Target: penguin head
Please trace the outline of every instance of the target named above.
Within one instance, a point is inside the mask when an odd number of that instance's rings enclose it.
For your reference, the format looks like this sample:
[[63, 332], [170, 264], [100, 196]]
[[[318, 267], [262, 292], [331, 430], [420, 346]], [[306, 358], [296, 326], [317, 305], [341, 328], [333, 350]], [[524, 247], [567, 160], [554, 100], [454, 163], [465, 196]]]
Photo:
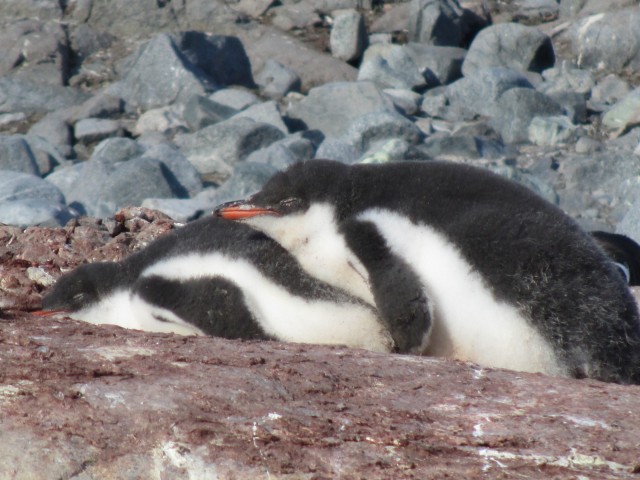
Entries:
[[299, 213], [303, 213], [308, 210], [312, 203], [323, 202], [337, 203], [338, 197], [337, 193], [347, 177], [346, 173], [348, 166], [339, 162], [324, 160], [314, 160], [295, 164], [288, 169], [273, 176], [259, 192], [245, 200], [229, 202], [219, 206], [213, 211], [216, 216], [233, 220], [245, 220], [258, 216], [284, 216]]
[[119, 263], [100, 263], [86, 264], [61, 277], [43, 299], [43, 309], [47, 311], [74, 312], [98, 302], [107, 294], [112, 291], [122, 278]]

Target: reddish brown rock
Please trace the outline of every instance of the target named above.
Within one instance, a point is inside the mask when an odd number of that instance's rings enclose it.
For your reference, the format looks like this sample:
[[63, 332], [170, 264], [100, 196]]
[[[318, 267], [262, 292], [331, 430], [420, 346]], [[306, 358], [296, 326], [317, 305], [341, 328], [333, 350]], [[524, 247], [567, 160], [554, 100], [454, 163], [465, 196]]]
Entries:
[[40, 318], [26, 312], [39, 307], [43, 291], [60, 273], [87, 261], [119, 260], [173, 227], [171, 219], [145, 209], [126, 209], [108, 222], [84, 219], [60, 229], [0, 227], [0, 344], [0, 478], [30, 479], [214, 479], [313, 479], [572, 478], [607, 479], [640, 478], [640, 386], [626, 386], [485, 369], [470, 364], [429, 358], [378, 354], [350, 349], [265, 342], [250, 342], [138, 332], [111, 326], [95, 326], [65, 318]]
[[173, 229], [174, 223], [169, 217], [159, 212], [139, 207], [131, 207], [122, 210], [113, 219], [106, 222], [88, 217], [70, 221], [64, 228], [44, 228], [30, 227], [23, 230], [17, 227], [0, 225], [0, 310], [13, 310], [28, 311], [40, 308], [42, 296], [45, 289], [63, 273], [72, 269], [83, 263], [102, 261], [119, 261], [129, 254], [142, 248], [160, 235]]
[[112, 326], [98, 327], [67, 319], [37, 318], [26, 314], [0, 321], [0, 356], [3, 368], [0, 377], [0, 478], [50, 479], [183, 478], [409, 479], [454, 478], [640, 478], [640, 386], [625, 386], [484, 369], [472, 365], [430, 358], [379, 354], [349, 349], [264, 342], [244, 342], [128, 331]]

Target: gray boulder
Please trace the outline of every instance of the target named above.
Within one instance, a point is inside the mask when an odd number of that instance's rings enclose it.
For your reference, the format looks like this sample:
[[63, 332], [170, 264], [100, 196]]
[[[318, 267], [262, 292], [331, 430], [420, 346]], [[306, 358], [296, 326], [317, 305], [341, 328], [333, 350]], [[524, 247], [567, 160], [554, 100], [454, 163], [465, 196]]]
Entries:
[[555, 0], [515, 0], [507, 5], [512, 20], [516, 22], [528, 25], [536, 25], [542, 23], [548, 22], [558, 17], [560, 9], [559, 1]]
[[89, 98], [81, 104], [69, 109], [66, 115], [67, 120], [72, 123], [87, 118], [117, 118], [124, 112], [125, 108], [124, 100], [120, 97], [116, 95], [112, 95], [101, 91]]
[[567, 91], [563, 92], [557, 92], [547, 95], [561, 106], [565, 115], [574, 123], [585, 123], [587, 120], [587, 102], [583, 94], [571, 91]]
[[421, 94], [405, 89], [386, 89], [382, 91], [388, 98], [390, 98], [397, 110], [406, 116], [414, 115], [419, 111], [422, 98]]
[[134, 140], [127, 138], [110, 138], [102, 141], [96, 146], [89, 161], [113, 165], [139, 157], [145, 152], [145, 148]]
[[282, 117], [279, 104], [275, 101], [271, 100], [253, 105], [238, 113], [233, 118], [248, 118], [255, 121], [271, 125], [277, 128], [287, 135], [288, 129]]
[[636, 199], [630, 206], [628, 210], [616, 227], [616, 233], [625, 235], [633, 239], [637, 242], [640, 242], [640, 195], [637, 195]]
[[268, 98], [279, 100], [283, 98], [287, 93], [300, 90], [301, 82], [300, 77], [291, 69], [274, 60], [269, 59], [265, 63], [261, 71], [256, 77], [255, 81], [259, 85], [262, 95]]
[[238, 110], [216, 102], [205, 96], [199, 95], [193, 95], [185, 102], [182, 117], [192, 131], [196, 131], [210, 125], [230, 118], [238, 112]]
[[458, 79], [462, 76], [462, 64], [467, 53], [465, 49], [457, 47], [438, 46], [415, 43], [408, 43], [405, 48], [406, 50], [425, 77], [431, 81], [436, 80], [438, 84], [446, 85]]
[[303, 100], [291, 106], [287, 112], [288, 116], [300, 120], [310, 129], [317, 129], [327, 136], [338, 138], [342, 136], [354, 119], [368, 113], [382, 111], [395, 111], [393, 103], [379, 91], [377, 87], [371, 82], [336, 82], [313, 88]]
[[186, 199], [166, 198], [147, 198], [142, 201], [141, 207], [157, 210], [172, 218], [177, 222], [188, 222], [203, 214], [210, 214], [218, 204], [209, 198], [213, 195], [209, 192], [207, 196]]
[[529, 137], [529, 126], [534, 117], [538, 116], [545, 117], [560, 115], [563, 113], [561, 106], [547, 95], [529, 88], [513, 88], [503, 93], [496, 103], [496, 113], [491, 119], [490, 124], [500, 133], [504, 143], [516, 143], [528, 141]]
[[184, 101], [194, 94], [199, 94], [203, 95], [214, 88], [213, 80], [192, 64], [179, 50], [173, 37], [167, 34], [159, 34], [142, 46], [130, 61], [131, 65], [121, 81], [113, 84], [107, 89], [107, 93], [123, 97], [129, 106], [141, 108], [145, 110], [171, 104], [177, 101]]
[[22, 137], [27, 143], [34, 156], [40, 176], [44, 176], [51, 172], [56, 166], [65, 164], [67, 161], [65, 157], [56, 146], [51, 144], [48, 140], [40, 136], [28, 134]]
[[310, 160], [314, 156], [315, 149], [311, 141], [302, 137], [289, 136], [266, 147], [252, 152], [245, 161], [255, 163], [264, 163], [272, 166], [279, 170], [283, 170], [295, 163]]
[[344, 61], [349, 62], [357, 60], [362, 54], [367, 45], [367, 36], [364, 19], [363, 15], [353, 9], [335, 11], [334, 19], [330, 35], [330, 49], [333, 56]]
[[610, 108], [602, 117], [602, 124], [607, 130], [616, 132], [619, 134], [623, 132], [628, 128], [640, 125], [640, 88], [637, 88], [623, 98]]
[[7, 19], [37, 18], [57, 20], [61, 20], [63, 16], [63, 8], [60, 2], [48, 0], [15, 0], [0, 2], [0, 18]]
[[492, 67], [504, 67], [523, 72], [529, 71], [540, 72], [553, 66], [555, 62], [555, 54], [550, 37], [537, 28], [514, 23], [504, 23], [490, 26], [481, 31], [473, 40], [462, 66], [462, 72], [465, 77], [474, 76], [478, 71]]
[[255, 84], [252, 75], [250, 62], [242, 43], [237, 37], [224, 35], [212, 35], [197, 31], [187, 31], [171, 35], [179, 51], [188, 59], [191, 64], [201, 70], [219, 86], [228, 86], [233, 85], [254, 88]]
[[[190, 130], [183, 116], [184, 105], [178, 104], [174, 104], [169, 106], [151, 109], [140, 115], [133, 129], [133, 133], [139, 136], [156, 133], [166, 137], [171, 137], [178, 133], [184, 133]], [[191, 119], [194, 123], [194, 125], [198, 123], [194, 115]]]
[[230, 87], [218, 90], [210, 95], [209, 96], [210, 99], [217, 103], [233, 109], [239, 111], [261, 102], [260, 98], [251, 91], [235, 87]]
[[358, 81], [371, 81], [381, 88], [419, 89], [427, 86], [427, 83], [420, 70], [404, 46], [389, 44], [373, 44], [365, 52], [358, 73]]
[[121, 81], [111, 86], [106, 92], [122, 96], [129, 104], [146, 109], [168, 105], [176, 101], [184, 101], [196, 94], [203, 95], [213, 90], [215, 86], [235, 84], [253, 87], [253, 81], [248, 60], [239, 40], [233, 37], [207, 35], [199, 32], [185, 32], [177, 35], [158, 34], [147, 43], [129, 60], [130, 66]]
[[321, 23], [318, 12], [313, 2], [297, 2], [299, 3], [284, 4], [270, 9], [273, 15], [272, 24], [281, 30], [288, 31], [299, 29], [303, 29]]
[[620, 72], [625, 68], [636, 70], [640, 67], [640, 9], [636, 7], [615, 12], [610, 12], [593, 15], [572, 24], [568, 35], [574, 60], [583, 68], [615, 73]]
[[505, 149], [503, 144], [495, 140], [480, 137], [472, 135], [458, 134], [451, 135], [433, 135], [429, 137], [418, 147], [421, 152], [432, 158], [462, 161], [485, 158], [492, 159], [502, 158], [505, 154]]
[[160, 162], [163, 168], [163, 174], [172, 187], [175, 196], [180, 198], [191, 197], [199, 193], [203, 188], [203, 182], [199, 173], [196, 169], [179, 150], [166, 143], [162, 143], [147, 147], [140, 159], [148, 159]]
[[565, 116], [554, 116], [542, 117], [536, 116], [531, 121], [528, 128], [528, 138], [531, 143], [542, 146], [554, 146], [575, 141], [578, 133], [578, 127], [572, 123], [571, 119]]
[[423, 139], [424, 135], [416, 125], [412, 122], [398, 113], [393, 112], [374, 112], [360, 116], [353, 121], [343, 137], [345, 141], [359, 150], [365, 152], [379, 149], [381, 145], [392, 139], [400, 139], [409, 144], [417, 144]]
[[35, 156], [28, 143], [22, 135], [0, 135], [0, 170], [7, 171], [12, 171], [35, 175], [40, 175], [40, 171], [37, 164]]
[[186, 197], [186, 191], [163, 162], [156, 159], [139, 157], [128, 161], [112, 164], [94, 161], [88, 161], [84, 163], [75, 182], [64, 192], [68, 205], [88, 215], [103, 218], [111, 216], [119, 209], [128, 205], [140, 205], [145, 198], [152, 197]]
[[614, 11], [637, 5], [637, 0], [562, 0], [560, 3], [560, 13], [562, 17], [584, 17], [590, 15]]
[[182, 135], [175, 139], [181, 151], [200, 173], [204, 180], [220, 183], [227, 179], [232, 173], [235, 164], [246, 159], [249, 154], [258, 149], [263, 148], [284, 137], [284, 133], [272, 125], [256, 122], [249, 118], [233, 118], [204, 128], [192, 134]]
[[139, 206], [145, 198], [153, 197], [166, 198], [186, 198], [199, 192], [202, 188], [202, 183], [198, 174], [188, 161], [178, 152], [167, 145], [156, 145], [146, 149], [133, 140], [122, 138], [104, 140], [96, 148], [92, 156], [88, 161], [66, 168], [57, 170], [47, 177], [48, 181], [58, 186], [64, 193], [68, 204], [82, 213], [101, 218], [109, 217], [120, 208], [129, 205]]
[[242, 162], [235, 165], [229, 179], [219, 188], [215, 191], [214, 206], [229, 201], [246, 198], [260, 190], [264, 185], [278, 170], [275, 166], [266, 163]]
[[320, 159], [328, 159], [343, 162], [341, 163], [351, 164], [356, 163], [362, 155], [362, 151], [344, 140], [328, 137], [321, 143], [316, 152], [315, 158]]
[[81, 23], [71, 30], [70, 35], [71, 48], [78, 62], [83, 61], [92, 54], [109, 47], [115, 42], [116, 37], [107, 32], [97, 30], [84, 23]]
[[595, 80], [593, 74], [587, 70], [567, 67], [564, 63], [561, 66], [547, 69], [542, 72], [542, 76], [545, 81], [537, 88], [544, 93], [550, 94], [569, 92], [573, 92], [587, 97], [591, 95], [591, 92], [595, 85]]
[[[65, 119], [64, 116], [54, 112], [46, 115], [36, 123], [32, 125], [28, 132], [32, 136], [37, 136], [43, 138], [56, 148], [60, 153], [66, 157], [71, 157], [73, 151], [72, 147], [73, 139], [71, 128], [69, 124]], [[42, 171], [42, 175], [48, 173], [47, 171]]]
[[8, 170], [0, 170], [0, 202], [6, 202], [22, 200], [30, 200], [37, 199], [56, 204], [64, 204], [65, 198], [62, 192], [57, 187], [38, 176], [26, 173]]
[[74, 2], [76, 7], [72, 12], [74, 19], [80, 23], [86, 23], [97, 30], [108, 32], [119, 38], [144, 38], [161, 31], [168, 31], [182, 29], [188, 29], [223, 32], [225, 28], [236, 23], [238, 19], [238, 13], [234, 11], [222, 0], [193, 0], [177, 3], [155, 0], [138, 0], [134, 2], [127, 0], [86, 0]]
[[69, 62], [70, 54], [67, 36], [62, 26], [56, 22], [45, 22], [34, 19], [22, 19], [6, 25], [0, 29], [0, 76], [13, 73], [20, 77], [28, 78], [39, 83], [58, 85], [65, 85], [69, 75]]
[[614, 104], [626, 96], [631, 90], [628, 82], [614, 74], [609, 74], [597, 81], [591, 92], [591, 96], [589, 100], [589, 104], [590, 108], [599, 111], [601, 111]]
[[301, 40], [289, 35], [284, 35], [278, 28], [262, 25], [252, 25], [250, 29], [237, 29], [236, 33], [243, 43], [251, 62], [254, 73], [261, 71], [266, 61], [274, 60], [296, 72], [300, 76], [302, 84], [301, 88], [306, 91], [316, 86], [339, 81], [353, 81], [357, 75], [357, 71], [354, 67], [323, 52], [310, 47]]
[[97, 142], [110, 137], [121, 136], [124, 134], [124, 130], [121, 124], [118, 120], [94, 118], [86, 118], [75, 123], [74, 128], [74, 136], [78, 142], [85, 144], [89, 144]]
[[411, 2], [405, 2], [401, 3], [397, 2], [390, 4], [386, 4], [382, 13], [376, 18], [373, 21], [368, 30], [373, 34], [390, 34], [394, 32], [402, 31], [407, 29], [407, 24], [410, 14]]
[[493, 117], [496, 113], [496, 101], [507, 91], [514, 88], [532, 88], [531, 82], [521, 73], [500, 67], [494, 67], [481, 71], [470, 77], [465, 77], [449, 85], [445, 90], [447, 99], [449, 103], [449, 109], [453, 111], [454, 119], [458, 116], [465, 119], [471, 119], [478, 115]]
[[34, 113], [44, 113], [65, 108], [82, 103], [90, 96], [76, 88], [55, 85], [35, 83], [29, 79], [12, 76], [0, 77], [0, 113], [22, 112], [27, 114]]
[[24, 228], [29, 226], [56, 227], [64, 226], [69, 220], [79, 215], [77, 212], [63, 204], [37, 198], [38, 199], [31, 199], [8, 201], [0, 201], [0, 223], [18, 226]]
[[479, 26], [477, 18], [461, 7], [457, 0], [412, 0], [410, 4], [408, 22], [409, 39], [414, 42], [444, 46], [465, 46], [465, 44]]

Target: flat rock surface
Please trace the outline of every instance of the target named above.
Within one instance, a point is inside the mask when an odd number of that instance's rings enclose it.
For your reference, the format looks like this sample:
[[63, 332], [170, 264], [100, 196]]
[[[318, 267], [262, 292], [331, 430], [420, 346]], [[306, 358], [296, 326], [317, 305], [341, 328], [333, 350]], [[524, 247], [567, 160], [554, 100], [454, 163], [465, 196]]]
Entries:
[[89, 218], [72, 221], [63, 228], [21, 228], [0, 226], [0, 479], [211, 479], [302, 479], [578, 478], [599, 479], [640, 478], [640, 386], [624, 386], [584, 380], [573, 380], [481, 368], [472, 364], [424, 357], [377, 354], [353, 349], [267, 342], [248, 342], [141, 332], [112, 326], [96, 326], [61, 317], [39, 317], [28, 312], [40, 308], [42, 294], [61, 273], [87, 261], [118, 261], [178, 225], [166, 216], [145, 208], [127, 208], [104, 222]]
[[0, 437], [0, 478], [84, 478], [294, 478], [298, 479], [353, 478], [381, 479], [386, 478], [637, 478], [640, 471], [640, 388], [483, 369], [472, 365], [429, 358], [376, 354], [358, 350], [265, 342], [244, 342], [129, 331], [114, 326], [98, 327], [69, 319], [41, 318], [24, 314], [0, 320]]

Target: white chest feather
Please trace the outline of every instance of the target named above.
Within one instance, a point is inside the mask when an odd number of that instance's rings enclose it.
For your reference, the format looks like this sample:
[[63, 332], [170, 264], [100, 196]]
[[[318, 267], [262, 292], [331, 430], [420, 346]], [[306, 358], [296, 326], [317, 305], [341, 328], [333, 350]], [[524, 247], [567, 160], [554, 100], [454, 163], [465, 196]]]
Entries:
[[246, 222], [274, 239], [292, 254], [306, 271], [316, 278], [338, 287], [367, 302], [371, 305], [376, 305], [369, 285], [368, 273], [360, 261], [347, 246], [343, 235], [339, 233], [333, 208], [328, 204], [314, 204], [306, 212], [278, 218], [266, 216], [253, 217]]
[[171, 258], [156, 264], [143, 272], [143, 276], [158, 275], [168, 279], [179, 280], [203, 276], [208, 277], [219, 276], [229, 280], [242, 288], [247, 305], [260, 325], [267, 334], [284, 341], [324, 344], [339, 344], [385, 352], [390, 351], [394, 343], [381, 324], [374, 309], [354, 303], [342, 303], [301, 297], [293, 295], [280, 285], [267, 278], [249, 262], [243, 260], [229, 258], [219, 252], [210, 254], [194, 254]]
[[[131, 294], [129, 290], [122, 289], [114, 292], [97, 303], [69, 315], [73, 318], [95, 324], [106, 324], [117, 325], [121, 327], [155, 332], [174, 333], [185, 335], [203, 335], [202, 331], [181, 319], [172, 313], [149, 304], [138, 297]], [[160, 317], [169, 321], [161, 321], [156, 317]]]
[[560, 375], [564, 373], [551, 347], [513, 305], [497, 301], [480, 276], [467, 262], [456, 247], [440, 233], [426, 225], [417, 225], [394, 212], [375, 209], [363, 212], [358, 218], [375, 224], [393, 253], [404, 259], [418, 274], [433, 305], [435, 318], [428, 348], [426, 354], [451, 357], [476, 362], [485, 366], [506, 368], [515, 370]]

